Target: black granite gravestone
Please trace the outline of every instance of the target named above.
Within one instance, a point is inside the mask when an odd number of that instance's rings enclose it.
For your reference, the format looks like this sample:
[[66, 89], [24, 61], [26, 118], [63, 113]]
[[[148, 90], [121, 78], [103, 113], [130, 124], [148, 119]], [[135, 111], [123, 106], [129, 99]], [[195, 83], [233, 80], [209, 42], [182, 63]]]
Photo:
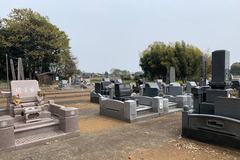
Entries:
[[128, 83], [119, 83], [115, 84], [115, 96], [118, 97], [130, 96], [131, 94], [131, 85]]
[[230, 87], [231, 83], [230, 79], [229, 64], [229, 58], [230, 52], [225, 50], [217, 50], [212, 53], [212, 57], [215, 57], [213, 58], [212, 59], [212, 80], [209, 85], [210, 85], [212, 89], [226, 89]]
[[96, 93], [100, 93], [101, 91], [101, 83], [95, 83], [95, 91]]
[[109, 86], [107, 85], [111, 85], [111, 82], [109, 81], [102, 81], [100, 86], [101, 88], [101, 93], [100, 91], [101, 95], [109, 95], [109, 91], [107, 87]]
[[133, 100], [134, 97], [131, 96], [131, 85], [128, 83], [116, 83], [115, 86], [115, 97], [112, 98], [115, 99], [122, 101], [129, 100]]
[[160, 92], [160, 90], [157, 83], [146, 83], [145, 86], [145, 91], [144, 96], [155, 97], [155, 96], [159, 96]]
[[139, 89], [140, 85], [144, 84], [143, 83], [143, 79], [140, 79], [136, 81], [136, 86], [133, 86], [133, 90], [135, 93], [139, 93]]

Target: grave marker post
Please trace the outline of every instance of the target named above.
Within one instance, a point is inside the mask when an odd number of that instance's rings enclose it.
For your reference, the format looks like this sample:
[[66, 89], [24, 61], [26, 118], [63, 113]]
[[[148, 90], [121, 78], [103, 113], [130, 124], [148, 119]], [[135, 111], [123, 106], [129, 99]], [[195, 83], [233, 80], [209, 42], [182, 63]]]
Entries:
[[20, 75], [22, 80], [26, 79], [24, 77], [23, 67], [22, 63], [22, 59], [20, 57]]
[[200, 58], [200, 64], [199, 77], [199, 86], [200, 86], [204, 85], [201, 83], [203, 82], [202, 79], [203, 78], [202, 73], [202, 66], [203, 68], [202, 62], [203, 56], [201, 53]]
[[206, 86], [207, 85], [206, 82], [207, 66], [207, 55], [205, 55], [204, 58], [204, 76], [203, 74], [204, 77], [203, 82], [203, 86]]
[[170, 83], [175, 82], [175, 69], [172, 65], [170, 68], [170, 75], [169, 73], [170, 77]]
[[170, 84], [170, 78], [169, 71], [169, 67], [167, 67], [167, 71], [166, 80], [166, 84]]
[[13, 80], [16, 80], [15, 69], [14, 68], [13, 61], [14, 60], [10, 59], [10, 63], [11, 67], [12, 75]]
[[7, 76], [7, 89], [9, 89], [9, 81], [8, 68], [8, 62], [7, 53], [6, 56], [6, 62]]

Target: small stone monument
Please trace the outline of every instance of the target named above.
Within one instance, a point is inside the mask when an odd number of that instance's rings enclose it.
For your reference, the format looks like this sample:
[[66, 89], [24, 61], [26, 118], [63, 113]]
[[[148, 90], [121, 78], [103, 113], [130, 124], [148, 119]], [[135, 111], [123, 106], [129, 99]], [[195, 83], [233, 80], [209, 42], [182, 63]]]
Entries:
[[76, 73], [75, 75], [75, 79], [72, 84], [73, 85], [80, 85], [80, 83], [78, 79], [78, 75]]

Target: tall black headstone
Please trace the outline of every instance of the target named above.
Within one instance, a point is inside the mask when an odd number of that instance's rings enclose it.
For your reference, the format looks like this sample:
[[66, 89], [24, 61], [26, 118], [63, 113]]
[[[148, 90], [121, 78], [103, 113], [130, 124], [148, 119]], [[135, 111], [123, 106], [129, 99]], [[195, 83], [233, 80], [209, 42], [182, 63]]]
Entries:
[[210, 84], [210, 85], [212, 88], [213, 89], [226, 89], [230, 87], [231, 85], [230, 77], [229, 62], [230, 52], [226, 50], [217, 50], [213, 52], [212, 53], [212, 81]]

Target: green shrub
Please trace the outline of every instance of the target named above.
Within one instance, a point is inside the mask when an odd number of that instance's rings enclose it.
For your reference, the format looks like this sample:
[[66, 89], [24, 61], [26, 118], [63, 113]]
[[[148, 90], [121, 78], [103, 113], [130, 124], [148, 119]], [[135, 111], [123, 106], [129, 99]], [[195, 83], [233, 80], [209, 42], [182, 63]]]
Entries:
[[91, 79], [90, 82], [92, 83], [96, 83], [101, 82], [101, 79]]
[[183, 82], [181, 81], [174, 81], [181, 84], [183, 84]]
[[137, 74], [134, 78], [135, 81], [139, 80], [140, 78], [139, 74], [138, 76]]

